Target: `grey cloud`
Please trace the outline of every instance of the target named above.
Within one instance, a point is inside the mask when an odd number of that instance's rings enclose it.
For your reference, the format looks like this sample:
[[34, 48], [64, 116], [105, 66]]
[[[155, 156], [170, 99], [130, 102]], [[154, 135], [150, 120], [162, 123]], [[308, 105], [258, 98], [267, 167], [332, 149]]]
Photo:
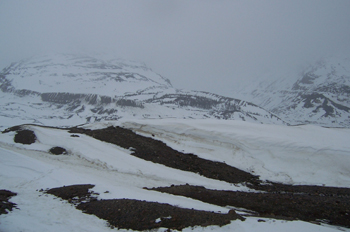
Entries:
[[311, 0], [279, 1], [275, 0], [219, 1], [107, 1], [77, 1], [18, 1], [0, 1], [0, 64], [2, 68], [12, 62], [32, 55], [55, 52], [109, 52], [124, 58], [144, 61], [154, 70], [171, 80], [175, 87], [211, 91], [227, 95], [234, 95], [233, 91], [239, 83], [259, 77], [259, 73], [271, 70], [284, 71], [323, 56], [341, 53], [350, 54], [350, 17], [348, 13], [350, 6], [350, 1], [346, 0], [329, 1], [325, 0]]

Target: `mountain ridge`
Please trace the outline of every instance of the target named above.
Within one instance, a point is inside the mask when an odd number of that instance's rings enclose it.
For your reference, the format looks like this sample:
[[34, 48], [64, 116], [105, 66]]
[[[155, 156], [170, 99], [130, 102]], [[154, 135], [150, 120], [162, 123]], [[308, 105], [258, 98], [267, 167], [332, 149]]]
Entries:
[[22, 120], [26, 123], [36, 122], [45, 125], [57, 124], [61, 126], [86, 123], [104, 120], [118, 120], [124, 117], [133, 118], [206, 118], [245, 120], [262, 123], [285, 124], [285, 122], [275, 115], [254, 104], [247, 102], [206, 92], [182, 90], [174, 88], [169, 80], [154, 72], [144, 64], [135, 62], [123, 61], [119, 59], [106, 59], [74, 55], [58, 54], [52, 56], [35, 57], [12, 64], [1, 72], [0, 88], [1, 110], [1, 117], [10, 117]]

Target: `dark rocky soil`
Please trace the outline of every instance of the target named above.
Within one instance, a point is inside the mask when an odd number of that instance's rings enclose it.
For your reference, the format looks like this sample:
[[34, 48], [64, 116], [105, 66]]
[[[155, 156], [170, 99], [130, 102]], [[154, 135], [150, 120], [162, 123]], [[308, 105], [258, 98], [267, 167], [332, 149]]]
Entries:
[[53, 147], [48, 151], [52, 154], [57, 155], [64, 155], [68, 154], [67, 150], [61, 147], [55, 146], [57, 147]]
[[147, 230], [161, 227], [180, 230], [186, 227], [195, 226], [200, 226], [217, 225], [222, 226], [230, 223], [231, 220], [239, 219], [243, 220], [242, 216], [237, 215], [233, 209], [227, 214], [223, 214], [176, 207], [168, 204], [163, 204], [155, 202], [150, 202], [137, 200], [125, 199], [96, 200], [95, 195], [88, 190], [95, 185], [71, 185], [47, 190], [46, 193], [52, 194], [75, 204], [77, 209], [79, 209], [88, 214], [92, 214], [102, 219], [107, 220], [110, 226], [118, 228], [138, 230]]
[[96, 195], [99, 195], [89, 190], [95, 186], [96, 185], [86, 184], [84, 185], [74, 185], [66, 186], [45, 190], [45, 193], [51, 194], [66, 200], [71, 203], [77, 204], [83, 201], [87, 201], [96, 200]]
[[35, 133], [33, 131], [25, 129], [24, 130], [22, 126], [16, 126], [9, 128], [1, 132], [3, 133], [7, 133], [12, 131], [16, 131], [17, 132], [14, 138], [14, 140], [16, 143], [29, 144], [35, 143], [36, 139]]
[[0, 215], [3, 214], [7, 214], [9, 210], [10, 211], [17, 205], [13, 203], [8, 200], [13, 196], [16, 196], [17, 194], [7, 190], [0, 190]]
[[71, 128], [68, 132], [75, 133], [82, 133], [93, 137], [99, 140], [114, 144], [127, 149], [132, 148], [134, 156], [170, 167], [186, 171], [194, 172], [206, 177], [214, 179], [221, 180], [231, 183], [249, 182], [254, 183], [260, 182], [258, 176], [256, 176], [221, 162], [215, 162], [200, 158], [196, 155], [192, 154], [185, 154], [177, 151], [169, 147], [163, 142], [139, 135], [130, 130], [119, 127], [109, 127], [103, 129], [93, 130], [78, 128]]
[[313, 195], [336, 196], [342, 197], [343, 196], [349, 196], [350, 194], [350, 188], [333, 187], [305, 185], [289, 185], [280, 183], [270, 182], [265, 182], [267, 183], [255, 185], [248, 183], [247, 186], [253, 189], [258, 190], [264, 191], [272, 193], [296, 193]]
[[297, 219], [308, 221], [313, 221], [322, 220], [330, 224], [350, 227], [350, 188], [339, 188], [316, 186], [294, 186], [271, 182], [265, 183], [259, 180], [259, 177], [230, 166], [223, 163], [206, 160], [192, 154], [185, 154], [174, 150], [162, 142], [144, 136], [138, 135], [130, 130], [118, 127], [108, 127], [108, 128], [96, 130], [89, 130], [78, 128], [71, 128], [70, 133], [83, 133], [100, 140], [118, 145], [127, 149], [132, 148], [134, 152], [131, 154], [140, 158], [182, 170], [198, 173], [209, 178], [222, 180], [231, 183], [242, 183], [253, 189], [263, 191], [267, 193], [252, 193], [208, 190], [203, 187], [195, 186], [177, 186], [161, 188], [155, 188], [155, 190], [189, 197], [213, 204], [224, 206], [229, 205], [235, 207], [240, 207], [255, 211], [260, 216], [290, 219], [292, 220]]
[[[256, 212], [258, 216], [295, 220], [297, 219], [307, 221], [325, 220], [328, 224], [350, 227], [350, 189], [328, 188], [313, 186], [295, 186], [286, 192], [283, 191], [258, 193], [248, 192], [230, 191], [210, 190], [201, 186], [179, 185], [181, 186], [162, 187], [150, 189], [152, 190], [189, 197], [195, 199], [205, 202], [221, 206], [230, 206], [248, 209]], [[312, 189], [308, 193], [308, 187]]]
[[18, 130], [14, 138], [14, 140], [16, 143], [29, 144], [35, 143], [36, 139], [35, 133], [33, 131], [29, 130]]
[[[259, 193], [232, 191], [209, 190], [204, 187], [187, 185], [155, 188], [151, 190], [184, 196], [217, 205], [243, 208], [256, 212], [253, 214], [263, 217], [279, 218], [293, 220], [297, 219], [311, 222], [320, 221], [350, 228], [350, 188], [341, 188], [301, 185], [297, 186], [271, 182], [263, 182], [257, 176], [220, 162], [215, 162], [203, 159], [193, 154], [185, 154], [172, 149], [162, 142], [136, 134], [130, 130], [119, 127], [110, 127], [103, 129], [91, 130], [74, 127], [68, 130], [74, 134], [73, 140], [80, 132], [105, 142], [112, 143], [132, 151], [131, 155], [150, 161], [186, 171], [194, 172], [209, 178], [225, 181], [231, 183], [240, 183], [252, 189], [262, 191]], [[94, 185], [83, 185], [81, 186], [69, 186], [48, 190], [47, 193], [53, 194], [74, 204], [80, 209], [87, 213], [96, 215], [101, 218], [106, 219], [113, 226], [120, 228], [128, 228], [140, 230], [161, 227], [180, 229], [186, 227], [196, 225], [222, 225], [241, 217], [232, 211], [229, 215], [216, 214], [199, 211], [182, 209], [165, 204], [121, 199], [104, 200], [98, 201], [93, 193], [88, 190]], [[33, 137], [32, 133], [23, 131], [20, 127], [14, 127], [2, 132], [17, 131], [22, 142]], [[155, 222], [156, 218], [163, 218], [158, 223]]]

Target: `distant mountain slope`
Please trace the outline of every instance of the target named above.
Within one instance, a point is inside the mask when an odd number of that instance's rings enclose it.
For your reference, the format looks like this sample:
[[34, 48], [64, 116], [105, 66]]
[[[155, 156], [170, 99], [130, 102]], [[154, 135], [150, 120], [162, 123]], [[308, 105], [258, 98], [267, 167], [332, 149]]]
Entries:
[[155, 73], [143, 64], [134, 62], [115, 59], [100, 59], [92, 57], [61, 54], [57, 55], [35, 57], [13, 64], [3, 70], [2, 75], [6, 79], [7, 85], [2, 85], [1, 89], [4, 91], [25, 90], [42, 93], [45, 92], [61, 92], [76, 93], [104, 95], [108, 92], [108, 95], [123, 95], [129, 92], [133, 93], [140, 89], [153, 88], [151, 87], [166, 88], [172, 87], [170, 81]]
[[124, 117], [133, 118], [201, 118], [231, 119], [253, 121], [261, 123], [267, 123], [282, 124], [286, 122], [258, 106], [248, 102], [204, 92], [179, 90], [174, 88], [169, 80], [157, 74], [145, 65], [141, 63], [110, 58], [61, 54], [56, 55], [35, 57], [12, 64], [0, 73], [0, 116], [2, 120], [2, 126], [23, 123], [35, 123], [60, 126], [81, 124], [91, 122], [105, 120], [117, 120]]
[[289, 76], [273, 81], [265, 81], [256, 86], [247, 86], [240, 90], [239, 96], [271, 111], [292, 124], [308, 123], [336, 127], [350, 127], [350, 59], [346, 58], [333, 58], [335, 57], [321, 60], [310, 66], [294, 77]]

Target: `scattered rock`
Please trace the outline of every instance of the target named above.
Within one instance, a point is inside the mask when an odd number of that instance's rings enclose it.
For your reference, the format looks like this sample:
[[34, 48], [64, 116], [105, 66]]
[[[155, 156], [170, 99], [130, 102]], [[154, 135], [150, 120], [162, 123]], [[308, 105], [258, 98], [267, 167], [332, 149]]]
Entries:
[[[155, 190], [161, 192], [188, 197], [205, 202], [221, 206], [230, 206], [242, 208], [257, 212], [259, 216], [287, 220], [301, 220], [310, 222], [322, 219], [326, 219], [328, 224], [343, 226], [350, 228], [350, 188], [337, 188], [317, 186], [288, 186], [283, 185], [285, 190], [289, 189], [289, 191], [261, 192], [248, 192], [216, 190], [207, 189], [202, 186], [178, 185], [179, 186], [153, 188], [148, 190]], [[316, 190], [323, 193], [322, 195], [314, 194]], [[306, 192], [309, 188], [310, 192]], [[283, 187], [277, 184], [277, 186]]]
[[71, 137], [81, 137], [79, 135], [73, 134], [71, 135], [69, 136]]
[[0, 215], [3, 214], [7, 214], [9, 210], [10, 211], [13, 210], [11, 209], [17, 205], [9, 201], [9, 200], [12, 196], [16, 196], [17, 194], [12, 192], [8, 190], [0, 190]]
[[66, 155], [68, 154], [67, 150], [61, 147], [54, 147], [50, 149], [49, 152], [55, 155]]

